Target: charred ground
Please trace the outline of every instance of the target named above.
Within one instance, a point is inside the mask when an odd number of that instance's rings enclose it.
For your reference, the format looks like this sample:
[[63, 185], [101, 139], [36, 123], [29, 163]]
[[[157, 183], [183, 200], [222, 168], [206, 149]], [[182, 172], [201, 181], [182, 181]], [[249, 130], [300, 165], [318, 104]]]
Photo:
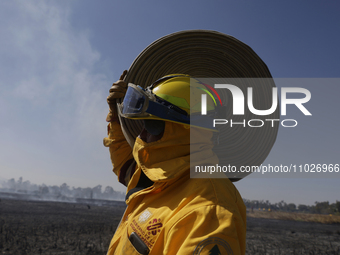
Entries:
[[[105, 254], [115, 230], [125, 209], [124, 202], [97, 205], [88, 203], [74, 203], [27, 201], [8, 199], [2, 199], [0, 203], [0, 253], [7, 254]], [[323, 224], [315, 223], [252, 218], [248, 216], [247, 223], [247, 254], [286, 254], [340, 254], [340, 224]]]

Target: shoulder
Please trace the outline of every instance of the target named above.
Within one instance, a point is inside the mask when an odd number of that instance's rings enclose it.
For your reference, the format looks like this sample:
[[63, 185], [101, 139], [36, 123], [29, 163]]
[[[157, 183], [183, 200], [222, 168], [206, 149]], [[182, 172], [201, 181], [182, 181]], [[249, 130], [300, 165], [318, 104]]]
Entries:
[[245, 215], [245, 206], [241, 197], [235, 186], [227, 179], [196, 179], [192, 178], [184, 181], [183, 180], [174, 185], [171, 185], [167, 191], [172, 197], [171, 201], [177, 201], [178, 205], [177, 219], [184, 217], [192, 212], [197, 216], [202, 215], [204, 218], [208, 212], [216, 213], [219, 217], [223, 217], [226, 215], [238, 214]]

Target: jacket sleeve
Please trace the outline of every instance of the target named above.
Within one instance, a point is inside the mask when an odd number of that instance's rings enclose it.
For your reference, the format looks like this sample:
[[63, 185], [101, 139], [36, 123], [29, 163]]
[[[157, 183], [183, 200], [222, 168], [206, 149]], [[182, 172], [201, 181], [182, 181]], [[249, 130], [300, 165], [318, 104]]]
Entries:
[[221, 206], [211, 205], [198, 208], [185, 215], [174, 224], [165, 235], [165, 240], [163, 254], [171, 255], [180, 254], [198, 254], [202, 255], [219, 254], [232, 254], [234, 255], [245, 254], [246, 224], [243, 219], [243, 217], [237, 209], [233, 212]]
[[131, 165], [132, 155], [132, 149], [126, 140], [122, 132], [120, 124], [116, 122], [110, 122], [108, 125], [108, 137], [104, 138], [103, 142], [105, 147], [109, 147], [110, 156], [113, 167], [113, 172], [118, 176], [118, 180], [121, 181], [122, 175], [126, 175], [121, 170], [123, 167], [126, 168], [125, 166], [128, 161]]

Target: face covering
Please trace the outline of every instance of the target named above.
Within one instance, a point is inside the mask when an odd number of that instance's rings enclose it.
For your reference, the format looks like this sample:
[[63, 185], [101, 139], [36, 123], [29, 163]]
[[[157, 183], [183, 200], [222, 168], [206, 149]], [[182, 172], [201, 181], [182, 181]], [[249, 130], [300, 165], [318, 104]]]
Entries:
[[[165, 125], [164, 132], [160, 134], [161, 138], [158, 140], [151, 142], [147, 142], [138, 136], [136, 139], [133, 150], [133, 156], [139, 167], [141, 168], [148, 178], [154, 182], [175, 178], [181, 176], [186, 172], [189, 174], [190, 162], [194, 163], [195, 165], [212, 164], [218, 164], [218, 159], [212, 150], [213, 144], [211, 140], [212, 136], [212, 131], [208, 131], [197, 128], [191, 128], [189, 129], [180, 124], [165, 121]], [[194, 143], [190, 143], [190, 138], [193, 138]]]

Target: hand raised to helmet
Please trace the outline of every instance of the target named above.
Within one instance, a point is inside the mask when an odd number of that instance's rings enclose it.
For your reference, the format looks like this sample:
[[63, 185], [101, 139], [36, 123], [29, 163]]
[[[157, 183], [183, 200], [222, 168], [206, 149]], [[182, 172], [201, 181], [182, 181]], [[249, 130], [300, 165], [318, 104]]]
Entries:
[[117, 107], [116, 100], [124, 97], [127, 89], [127, 85], [124, 80], [125, 77], [127, 73], [127, 70], [125, 70], [120, 77], [119, 80], [113, 83], [112, 86], [109, 91], [110, 93], [108, 97], [107, 98], [107, 102], [109, 106], [109, 112], [107, 116], [106, 121], [109, 122], [116, 120], [117, 120]]

